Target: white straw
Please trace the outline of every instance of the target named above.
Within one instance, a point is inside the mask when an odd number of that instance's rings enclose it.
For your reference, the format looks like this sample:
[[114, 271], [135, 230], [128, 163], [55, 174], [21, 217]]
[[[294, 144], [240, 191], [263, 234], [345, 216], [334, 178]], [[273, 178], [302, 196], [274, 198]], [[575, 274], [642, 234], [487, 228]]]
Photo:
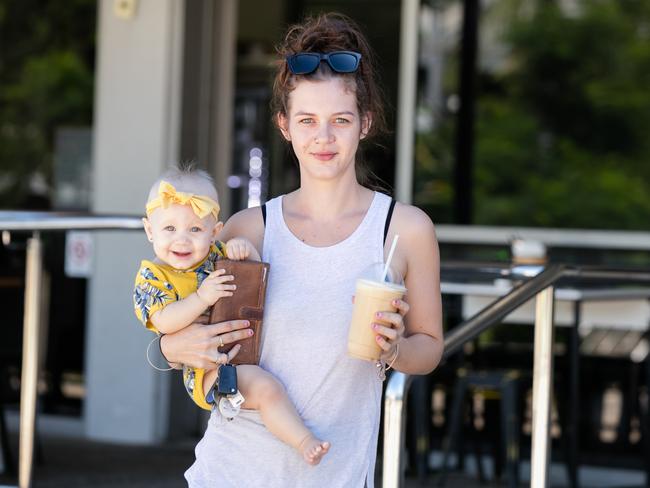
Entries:
[[392, 258], [396, 247], [399, 236], [399, 235], [396, 234], [392, 242], [387, 259], [383, 272], [381, 282], [384, 282], [386, 278]]

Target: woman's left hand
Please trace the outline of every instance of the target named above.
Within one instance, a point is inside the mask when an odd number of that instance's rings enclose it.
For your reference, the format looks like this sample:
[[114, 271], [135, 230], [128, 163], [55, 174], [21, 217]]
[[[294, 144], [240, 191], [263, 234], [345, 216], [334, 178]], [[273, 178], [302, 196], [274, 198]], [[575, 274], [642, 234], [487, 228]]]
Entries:
[[373, 330], [376, 332], [376, 339], [383, 352], [380, 357], [384, 361], [395, 359], [395, 354], [398, 343], [403, 340], [405, 331], [404, 317], [408, 312], [410, 308], [408, 304], [403, 300], [397, 299], [393, 301], [393, 305], [397, 310], [397, 312], [378, 312], [376, 316], [377, 321], [372, 323]]

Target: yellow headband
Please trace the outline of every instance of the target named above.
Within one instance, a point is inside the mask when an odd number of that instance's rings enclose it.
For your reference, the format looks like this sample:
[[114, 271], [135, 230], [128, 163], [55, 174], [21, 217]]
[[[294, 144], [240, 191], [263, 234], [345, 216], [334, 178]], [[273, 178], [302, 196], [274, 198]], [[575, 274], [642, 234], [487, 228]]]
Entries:
[[214, 216], [217, 221], [220, 208], [219, 204], [214, 200], [206, 196], [196, 195], [190, 193], [180, 192], [176, 191], [175, 187], [167, 182], [161, 181], [158, 192], [158, 196], [147, 203], [146, 208], [146, 215], [149, 216], [157, 207], [168, 208], [171, 204], [190, 205], [193, 211], [199, 218], [203, 218], [210, 214]]

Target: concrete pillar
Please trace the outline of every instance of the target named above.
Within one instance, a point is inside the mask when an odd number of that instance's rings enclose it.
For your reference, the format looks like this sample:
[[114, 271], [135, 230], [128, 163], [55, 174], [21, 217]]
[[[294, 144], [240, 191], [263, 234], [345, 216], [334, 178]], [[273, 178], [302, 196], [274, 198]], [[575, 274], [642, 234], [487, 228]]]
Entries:
[[[96, 70], [92, 209], [96, 212], [143, 214], [147, 191], [154, 180], [169, 164], [178, 161], [182, 60], [184, 0], [138, 0], [132, 13], [115, 9], [124, 2], [99, 0], [98, 57]], [[95, 258], [94, 275], [89, 281], [89, 299], [85, 364], [87, 392], [84, 415], [86, 433], [90, 438], [123, 442], [152, 443], [165, 438], [168, 429], [169, 381], [180, 381], [177, 373], [160, 373], [149, 367], [145, 358], [146, 345], [154, 337], [135, 320], [132, 302], [133, 281], [140, 260], [153, 254], [143, 232], [103, 232], [95, 234]]]

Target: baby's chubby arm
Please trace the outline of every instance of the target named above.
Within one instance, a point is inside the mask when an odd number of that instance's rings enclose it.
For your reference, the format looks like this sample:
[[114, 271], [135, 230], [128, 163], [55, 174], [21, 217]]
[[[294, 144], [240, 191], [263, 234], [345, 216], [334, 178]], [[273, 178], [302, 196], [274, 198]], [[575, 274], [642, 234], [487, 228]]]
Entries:
[[225, 270], [221, 269], [217, 269], [202, 281], [201, 285], [196, 292], [189, 295], [185, 298], [167, 305], [162, 309], [154, 313], [150, 318], [151, 323], [155, 326], [157, 330], [164, 334], [177, 332], [195, 321], [207, 308], [215, 303], [219, 298], [231, 296], [237, 285], [227, 283], [235, 278], [231, 275], [225, 275]]
[[239, 237], [235, 237], [227, 241], [226, 246], [226, 253], [228, 258], [234, 260], [244, 260], [261, 261], [260, 254], [250, 241], [247, 239]]

